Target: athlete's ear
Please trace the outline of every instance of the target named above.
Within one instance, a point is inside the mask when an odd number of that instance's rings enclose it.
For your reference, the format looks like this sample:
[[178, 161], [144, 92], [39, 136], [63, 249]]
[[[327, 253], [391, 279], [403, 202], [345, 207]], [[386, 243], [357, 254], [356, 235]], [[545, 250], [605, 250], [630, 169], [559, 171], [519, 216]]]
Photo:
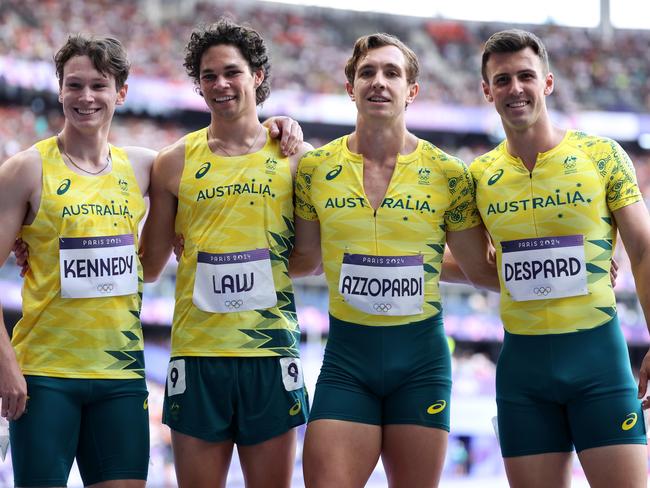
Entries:
[[256, 90], [260, 85], [261, 85], [265, 78], [263, 69], [258, 69], [253, 73], [254, 81], [254, 86]]
[[550, 72], [546, 74], [545, 80], [544, 95], [548, 96], [549, 95], [553, 92], [554, 88], [554, 77], [553, 73]]
[[345, 84], [345, 88], [351, 100], [353, 101], [355, 100], [353, 90], [353, 85], [348, 82], [350, 81], [346, 81]]
[[63, 99], [62, 92], [60, 89], [58, 96], [58, 101], [59, 103], [63, 103]]
[[407, 106], [412, 103], [415, 99], [419, 92], [419, 85], [416, 81], [416, 83], [414, 83], [409, 86], [409, 91], [406, 100], [406, 104]]
[[125, 83], [124, 84], [118, 91], [117, 95], [116, 105], [123, 105], [125, 102], [126, 97], [128, 90], [128, 85], [129, 84]]
[[490, 103], [494, 101], [492, 96], [490, 92], [490, 88], [488, 84], [484, 81], [482, 81], [481, 84], [482, 90], [484, 95], [486, 99]]

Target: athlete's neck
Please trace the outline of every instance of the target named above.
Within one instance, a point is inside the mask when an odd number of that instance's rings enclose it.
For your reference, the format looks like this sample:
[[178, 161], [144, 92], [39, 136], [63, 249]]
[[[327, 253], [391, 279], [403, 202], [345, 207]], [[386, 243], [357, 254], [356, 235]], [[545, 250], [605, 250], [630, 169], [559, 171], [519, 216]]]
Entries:
[[539, 154], [550, 150], [558, 145], [564, 137], [566, 130], [553, 126], [550, 122], [547, 124], [530, 127], [524, 130], [517, 130], [505, 127], [506, 137], [506, 142], [508, 153], [514, 157], [520, 158], [528, 170], [532, 171], [536, 163]]
[[236, 153], [244, 150], [245, 153], [258, 151], [265, 144], [266, 140], [263, 133], [264, 131], [263, 127], [255, 115], [255, 117], [240, 118], [226, 121], [213, 118], [208, 129], [208, 139], [212, 142], [223, 152], [223, 148], [228, 152]]
[[348, 144], [350, 152], [361, 154], [367, 159], [378, 162], [389, 160], [395, 161], [396, 156], [400, 154], [408, 154], [412, 152], [416, 149], [418, 141], [414, 135], [408, 132], [403, 124], [391, 126], [385, 125], [364, 124], [358, 121], [356, 129], [348, 138]]
[[109, 156], [108, 133], [108, 128], [103, 128], [97, 131], [81, 132], [69, 124], [65, 124], [63, 129], [59, 134], [59, 144], [63, 145], [62, 149], [76, 161], [95, 163], [102, 166]]

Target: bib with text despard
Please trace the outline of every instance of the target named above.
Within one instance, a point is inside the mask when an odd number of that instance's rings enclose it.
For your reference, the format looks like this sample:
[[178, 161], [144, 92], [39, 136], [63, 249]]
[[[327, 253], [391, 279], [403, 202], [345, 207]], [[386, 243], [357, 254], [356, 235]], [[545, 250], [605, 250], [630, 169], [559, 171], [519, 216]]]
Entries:
[[138, 289], [138, 273], [134, 242], [134, 237], [131, 233], [122, 235], [110, 236], [59, 238], [61, 298], [90, 298], [119, 296], [137, 293]]
[[193, 294], [193, 304], [202, 311], [217, 313], [241, 312], [245, 311], [271, 308], [277, 304], [277, 296], [273, 279], [269, 249], [257, 249], [248, 251], [216, 254], [198, 251], [197, 264]]
[[350, 305], [366, 313], [377, 315], [401, 316], [418, 314], [422, 312], [424, 293], [423, 255], [403, 256], [378, 256], [344, 253], [339, 282], [339, 292]]
[[502, 250], [502, 278], [514, 301], [520, 301], [561, 298], [588, 294], [584, 244], [584, 239], [582, 235], [564, 236], [535, 238], [506, 241], [501, 242]]

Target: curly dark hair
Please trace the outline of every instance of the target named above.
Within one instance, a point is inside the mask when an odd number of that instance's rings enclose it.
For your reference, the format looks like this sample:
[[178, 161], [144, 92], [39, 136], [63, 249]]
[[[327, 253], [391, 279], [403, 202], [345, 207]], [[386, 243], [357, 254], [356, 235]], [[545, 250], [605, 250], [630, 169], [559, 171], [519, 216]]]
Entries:
[[264, 40], [258, 32], [251, 28], [237, 24], [228, 18], [221, 18], [216, 22], [207, 26], [201, 26], [193, 31], [185, 50], [184, 66], [189, 76], [193, 79], [194, 83], [198, 85], [200, 80], [200, 65], [203, 54], [211, 47], [217, 45], [231, 45], [237, 48], [248, 63], [252, 73], [261, 69], [265, 75], [261, 84], [256, 88], [256, 104], [258, 105], [265, 101], [270, 95], [270, 76], [271, 66]]
[[96, 38], [77, 34], [69, 36], [66, 42], [57, 52], [54, 57], [56, 72], [60, 87], [62, 89], [64, 66], [71, 58], [77, 56], [88, 56], [97, 70], [104, 75], [112, 75], [115, 79], [117, 90], [121, 89], [125, 85], [130, 69], [130, 65], [125, 48], [118, 39], [110, 37], [102, 37]]

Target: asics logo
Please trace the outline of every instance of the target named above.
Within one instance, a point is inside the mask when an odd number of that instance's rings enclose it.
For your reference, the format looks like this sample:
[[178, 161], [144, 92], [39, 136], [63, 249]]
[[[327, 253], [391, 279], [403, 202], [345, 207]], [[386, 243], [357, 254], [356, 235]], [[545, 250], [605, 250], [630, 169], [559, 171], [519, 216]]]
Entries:
[[488, 185], [490, 185], [490, 186], [494, 184], [500, 179], [504, 172], [504, 171], [502, 168], [495, 173], [488, 179]]
[[626, 416], [626, 418], [624, 422], [623, 422], [621, 426], [622, 430], [626, 431], [630, 430], [636, 425], [638, 418], [638, 417], [637, 413], [631, 413]]
[[97, 285], [97, 291], [101, 293], [109, 293], [113, 291], [114, 287], [115, 286], [111, 283], [105, 283]]
[[427, 412], [428, 414], [433, 415], [441, 412], [446, 408], [447, 402], [444, 400], [438, 400], [438, 401], [434, 403], [427, 408]]
[[301, 403], [299, 399], [298, 399], [294, 405], [290, 408], [289, 413], [292, 416], [294, 416], [301, 412]]
[[239, 309], [243, 304], [243, 300], [239, 299], [235, 299], [237, 300], [226, 300], [224, 303], [225, 306], [230, 309]]
[[71, 184], [71, 180], [66, 178], [67, 179], [62, 180], [62, 181], [56, 192], [58, 195], [62, 195], [66, 193], [68, 190]]
[[388, 312], [392, 307], [393, 306], [389, 303], [374, 303], [373, 306], [374, 310], [378, 312]]
[[210, 162], [206, 162], [201, 165], [201, 166], [197, 171], [195, 174], [195, 179], [199, 179], [205, 176], [210, 169], [211, 168], [211, 164]]
[[332, 180], [338, 176], [342, 170], [342, 165], [337, 165], [333, 170], [329, 171], [326, 175], [326, 180]]
[[533, 293], [539, 296], [547, 296], [552, 290], [553, 289], [549, 286], [544, 286], [546, 287], [536, 287], [533, 289]]

